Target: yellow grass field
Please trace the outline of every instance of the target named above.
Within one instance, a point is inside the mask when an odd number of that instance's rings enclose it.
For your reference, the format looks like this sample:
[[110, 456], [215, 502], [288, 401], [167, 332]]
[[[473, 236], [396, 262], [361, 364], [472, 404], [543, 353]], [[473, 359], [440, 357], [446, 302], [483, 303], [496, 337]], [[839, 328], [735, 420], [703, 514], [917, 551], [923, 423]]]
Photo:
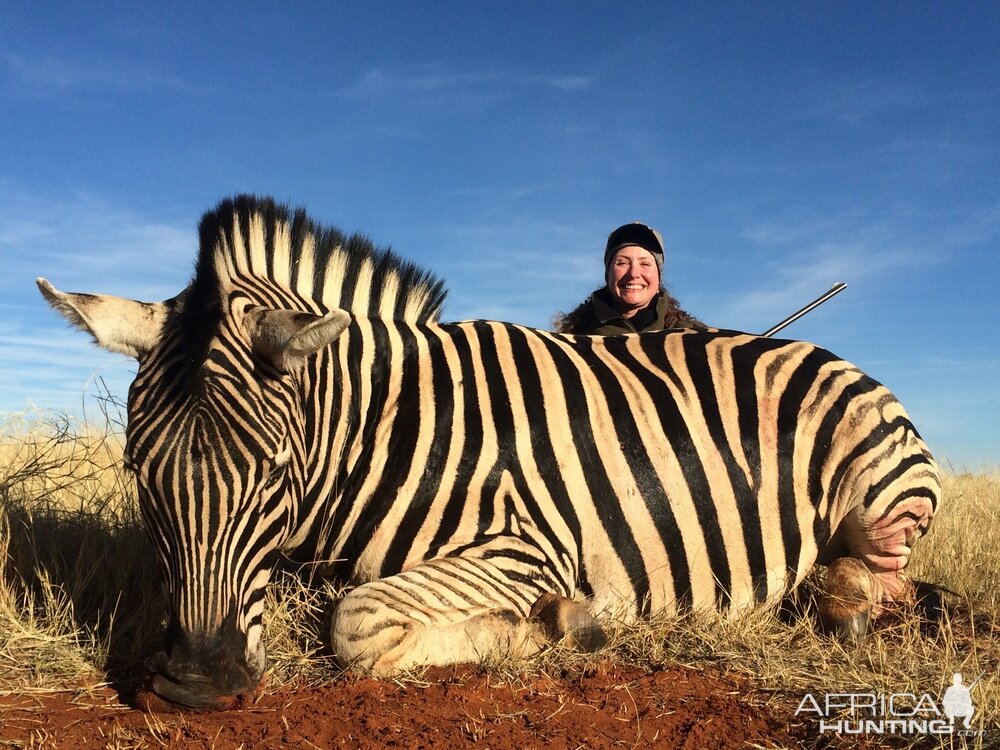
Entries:
[[[131, 480], [120, 465], [121, 435], [109, 427], [79, 426], [63, 420], [8, 420], [0, 435], [0, 695], [43, 693], [104, 683], [110, 671], [138, 669], [162, 626], [163, 610], [152, 551], [142, 529]], [[626, 629], [610, 621], [611, 645], [600, 655], [581, 655], [556, 647], [527, 663], [490, 663], [497, 680], [518, 680], [538, 671], [584, 669], [597, 658], [653, 669], [670, 665], [718, 669], [748, 677], [782, 704], [798, 706], [805, 694], [852, 693], [942, 695], [955, 671], [975, 680], [975, 736], [938, 741], [941, 747], [1000, 747], [1000, 472], [946, 476], [944, 503], [929, 535], [917, 544], [910, 571], [913, 578], [947, 588], [940, 624], [930, 629], [905, 609], [888, 613], [875, 633], [858, 646], [846, 646], [816, 634], [808, 617], [789, 617], [767, 610], [734, 621], [715, 617], [660, 621]], [[292, 683], [323, 683], [342, 675], [324, 649], [323, 617], [335, 592], [307, 587], [290, 573], [279, 577], [268, 596], [269, 689]]]

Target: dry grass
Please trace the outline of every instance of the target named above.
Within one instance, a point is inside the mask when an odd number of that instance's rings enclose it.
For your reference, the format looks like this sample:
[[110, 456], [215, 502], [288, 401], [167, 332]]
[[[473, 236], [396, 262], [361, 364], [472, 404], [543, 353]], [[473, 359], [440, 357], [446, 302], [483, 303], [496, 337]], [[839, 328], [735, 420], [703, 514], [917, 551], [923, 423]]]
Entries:
[[[163, 611], [152, 552], [142, 530], [131, 480], [120, 467], [121, 440], [115, 429], [93, 430], [60, 420], [41, 422], [25, 419], [6, 422], [0, 435], [0, 694], [99, 684], [111, 672], [139, 665], [162, 625]], [[889, 613], [880, 629], [859, 646], [847, 647], [816, 634], [808, 617], [789, 620], [767, 610], [736, 620], [713, 617], [662, 620], [626, 628], [609, 621], [610, 647], [596, 657], [554, 647], [527, 664], [492, 661], [487, 668], [500, 679], [518, 680], [533, 672], [561, 673], [590, 667], [598, 657], [649, 667], [681, 663], [698, 668], [713, 667], [743, 674], [784, 705], [796, 705], [805, 693], [852, 692], [942, 694], [955, 671], [971, 680], [982, 674], [973, 694], [977, 726], [997, 736], [1000, 713], [1000, 473], [948, 476], [945, 502], [930, 535], [918, 544], [910, 571], [913, 577], [949, 588], [945, 614], [936, 632], [926, 632], [911, 612]], [[269, 687], [295, 682], [322, 683], [341, 674], [324, 647], [328, 604], [338, 593], [326, 587], [308, 588], [294, 574], [280, 575], [268, 595]]]
[[[121, 441], [112, 432], [78, 428], [64, 420], [43, 423], [15, 419], [6, 423], [0, 443], [0, 652], [0, 690], [14, 690], [27, 686], [50, 687], [53, 683], [85, 679], [122, 658], [134, 646], [125, 640], [145, 637], [159, 622], [160, 598], [155, 581], [155, 570], [134, 502], [131, 482], [120, 467]], [[125, 619], [115, 622], [120, 611]]]

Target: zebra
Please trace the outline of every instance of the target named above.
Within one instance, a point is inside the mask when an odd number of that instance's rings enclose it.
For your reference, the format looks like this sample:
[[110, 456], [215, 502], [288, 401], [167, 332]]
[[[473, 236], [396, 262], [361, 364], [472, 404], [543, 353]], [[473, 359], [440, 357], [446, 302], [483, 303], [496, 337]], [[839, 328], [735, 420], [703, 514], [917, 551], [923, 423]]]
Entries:
[[343, 665], [384, 676], [424, 665], [473, 661], [496, 651], [527, 657], [558, 638], [586, 651], [600, 648], [607, 639], [597, 617], [610, 611], [629, 622], [658, 613], [743, 610], [775, 603], [817, 564], [829, 565], [820, 623], [844, 637], [861, 636], [886, 603], [909, 595], [905, 569], [915, 540], [927, 532], [942, 495], [938, 467], [903, 408], [886, 388], [850, 364], [812, 344], [715, 329], [609, 337], [564, 335], [497, 321], [440, 322], [444, 282], [360, 235], [349, 237], [269, 198], [241, 195], [224, 201], [201, 218], [199, 251], [192, 281], [178, 296], [158, 303], [59, 291], [41, 277], [36, 282], [49, 304], [103, 347], [139, 361], [128, 396], [125, 464], [135, 473], [140, 510], [158, 559], [169, 615], [164, 649], [151, 659], [151, 691], [177, 706], [218, 706], [257, 687], [265, 669], [263, 618], [265, 587], [282, 559], [308, 563], [315, 574], [349, 585], [333, 615], [329, 638]]

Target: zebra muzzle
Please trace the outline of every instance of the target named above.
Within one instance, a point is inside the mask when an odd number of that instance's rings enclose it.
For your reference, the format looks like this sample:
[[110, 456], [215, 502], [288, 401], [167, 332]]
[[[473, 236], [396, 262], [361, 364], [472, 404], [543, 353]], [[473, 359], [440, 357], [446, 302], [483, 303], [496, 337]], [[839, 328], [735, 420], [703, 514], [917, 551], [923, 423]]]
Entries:
[[192, 670], [172, 659], [164, 652], [159, 652], [146, 662], [149, 674], [144, 687], [137, 692], [136, 701], [138, 707], [155, 712], [192, 711], [216, 711], [238, 709], [251, 702], [258, 685], [246, 668], [231, 667], [222, 673], [223, 679], [213, 679], [200, 671]]

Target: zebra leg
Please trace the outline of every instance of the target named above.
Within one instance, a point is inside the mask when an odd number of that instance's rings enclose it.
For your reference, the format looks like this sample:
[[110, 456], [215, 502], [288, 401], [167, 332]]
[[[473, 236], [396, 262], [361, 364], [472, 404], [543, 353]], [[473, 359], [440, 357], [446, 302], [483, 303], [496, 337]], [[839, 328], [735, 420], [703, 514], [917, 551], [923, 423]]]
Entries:
[[577, 646], [595, 648], [603, 644], [603, 632], [582, 605], [525, 583], [524, 579], [510, 575], [491, 559], [463, 556], [432, 559], [394, 576], [360, 585], [344, 598], [337, 607], [331, 629], [331, 641], [341, 663], [363, 672], [385, 675], [423, 666], [479, 661], [492, 654], [523, 658], [538, 652], [553, 638], [569, 635]]

